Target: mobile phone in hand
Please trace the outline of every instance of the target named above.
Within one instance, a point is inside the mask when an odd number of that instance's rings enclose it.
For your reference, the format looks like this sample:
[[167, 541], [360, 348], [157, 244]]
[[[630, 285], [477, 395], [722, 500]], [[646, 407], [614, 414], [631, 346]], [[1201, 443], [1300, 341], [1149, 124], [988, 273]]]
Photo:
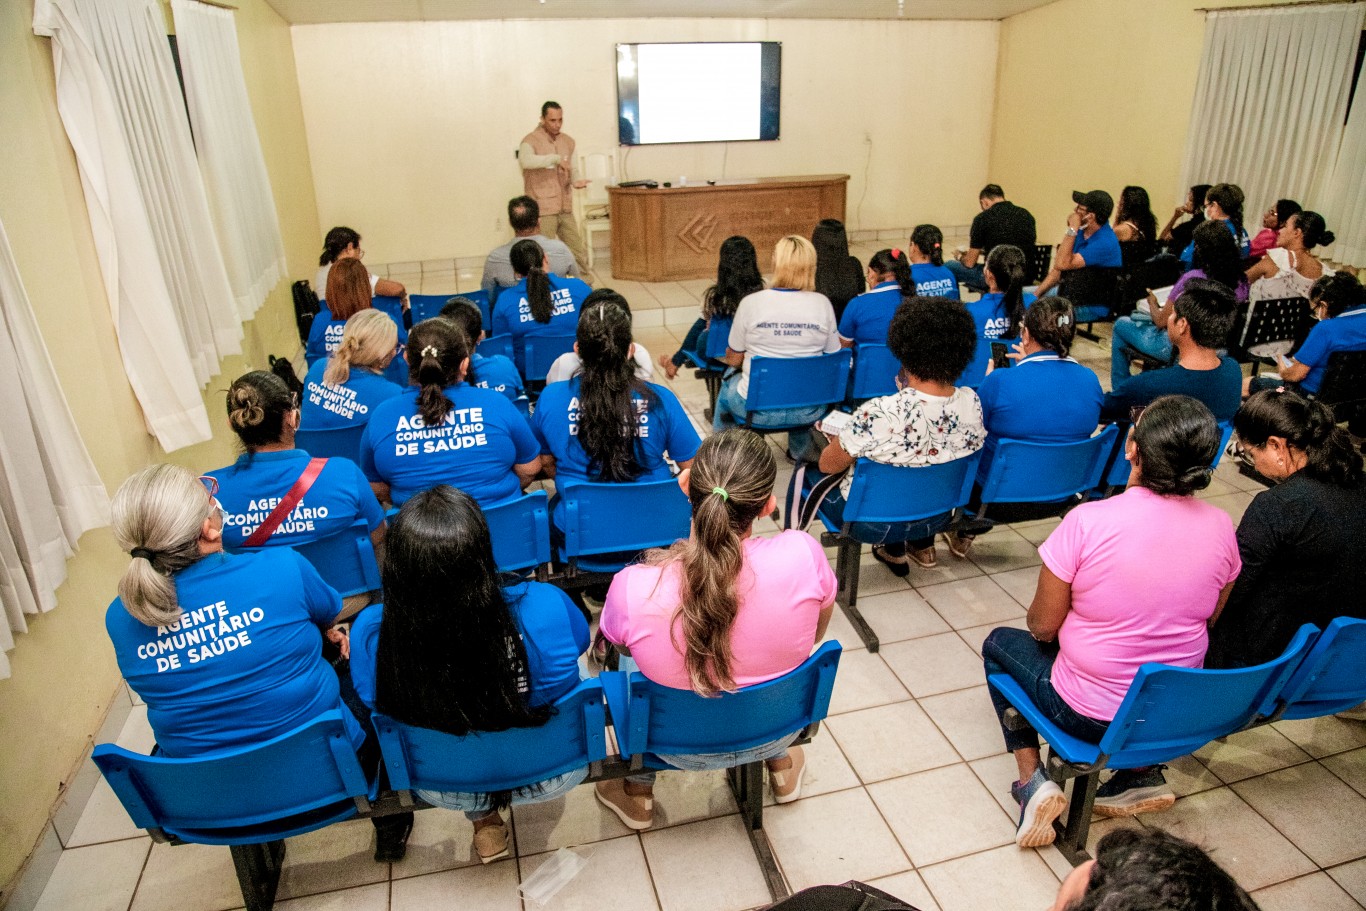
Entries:
[[1006, 343], [1000, 342], [991, 342], [991, 360], [995, 369], [1012, 367], [1012, 362], [1008, 355], [1008, 347]]

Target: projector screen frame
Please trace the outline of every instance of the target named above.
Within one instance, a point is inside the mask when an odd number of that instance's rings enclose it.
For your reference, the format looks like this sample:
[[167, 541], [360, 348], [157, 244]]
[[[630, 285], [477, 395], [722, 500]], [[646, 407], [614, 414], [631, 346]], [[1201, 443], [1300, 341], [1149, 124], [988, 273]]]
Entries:
[[[781, 121], [782, 41], [687, 41], [683, 42], [619, 42], [614, 45], [617, 96], [618, 144], [624, 147], [676, 145], [682, 144], [740, 142], [763, 142], [776, 141], [781, 138]], [[757, 45], [760, 49], [760, 135], [753, 138], [731, 139], [698, 139], [643, 142], [628, 134], [628, 130], [639, 131], [639, 86], [636, 72], [623, 76], [620, 66], [623, 49], [662, 45]], [[628, 111], [636, 116], [636, 125], [627, 117]]]

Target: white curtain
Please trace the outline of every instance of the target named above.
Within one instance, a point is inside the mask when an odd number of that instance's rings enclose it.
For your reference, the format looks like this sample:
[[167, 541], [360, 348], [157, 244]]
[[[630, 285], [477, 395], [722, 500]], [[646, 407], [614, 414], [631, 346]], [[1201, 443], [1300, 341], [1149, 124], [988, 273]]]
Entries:
[[34, 0], [34, 32], [52, 38], [58, 108], [78, 162], [92, 228], [127, 374], [153, 433], [167, 452], [211, 437], [199, 389], [216, 371], [223, 356], [240, 352], [241, 326], [211, 220], [157, 0]]
[[192, 0], [172, 0], [182, 71], [199, 164], [240, 319], [250, 319], [287, 269], [274, 200], [242, 73], [235, 23], [231, 11]]
[[14, 647], [13, 633], [27, 631], [25, 616], [53, 609], [56, 590], [66, 577], [66, 564], [83, 532], [109, 523], [109, 499], [69, 411], [20, 277], [4, 228], [0, 223], [0, 390], [0, 425], [5, 429], [0, 441], [0, 591], [6, 622], [0, 625], [0, 680], [11, 676], [7, 652]]
[[1359, 82], [1334, 169], [1327, 183], [1320, 210], [1338, 240], [1327, 252], [1335, 261], [1366, 268], [1366, 78]]
[[1256, 232], [1256, 216], [1279, 198], [1291, 198], [1312, 209], [1324, 206], [1315, 195], [1325, 184], [1341, 141], [1356, 48], [1366, 8], [1362, 3], [1208, 13], [1203, 53], [1188, 133], [1179, 192], [1193, 184], [1227, 182], [1240, 184], [1246, 196], [1245, 214]]

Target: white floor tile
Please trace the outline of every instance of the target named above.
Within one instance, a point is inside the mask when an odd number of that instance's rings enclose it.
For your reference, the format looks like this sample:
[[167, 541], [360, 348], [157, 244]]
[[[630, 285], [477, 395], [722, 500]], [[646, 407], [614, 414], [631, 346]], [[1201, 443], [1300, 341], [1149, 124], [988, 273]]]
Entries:
[[1366, 799], [1318, 763], [1307, 763], [1232, 785], [1234, 791], [1319, 866], [1327, 867], [1366, 856]]
[[829, 710], [830, 715], [901, 701], [911, 697], [879, 655], [860, 650], [850, 650], [842, 654]]
[[982, 651], [982, 645], [985, 640], [995, 629], [1003, 627], [1024, 630], [1028, 630], [1026, 617], [1019, 617], [997, 623], [957, 630], [957, 634], [980, 658]]
[[90, 797], [67, 843], [67, 847], [72, 847], [143, 836], [145, 832], [135, 826], [112, 789], [102, 777]]
[[943, 911], [994, 911], [1003, 907], [1020, 908], [1048, 908], [1056, 895], [1061, 883], [1035, 850], [1023, 850], [1012, 844], [994, 850], [959, 858], [924, 868], [919, 871]]
[[552, 801], [514, 806], [512, 813], [516, 826], [516, 841], [518, 852], [524, 856], [555, 850], [562, 847], [586, 844], [627, 835], [631, 831], [611, 812], [600, 805], [594, 797], [592, 786], [583, 785], [573, 789], [563, 797]]
[[[415, 813], [414, 827], [408, 841], [407, 853], [403, 860], [391, 865], [391, 876], [395, 879], [453, 869], [479, 862], [473, 848], [473, 826], [462, 813], [438, 808]], [[509, 815], [504, 811], [505, 819]]]
[[1326, 873], [1319, 872], [1264, 888], [1251, 895], [1262, 911], [1303, 911], [1308, 908], [1317, 911], [1358, 911], [1362, 907]]
[[[740, 911], [766, 904], [771, 900], [762, 871], [754, 855], [744, 823], [738, 814], [642, 834], [641, 838], [662, 911]], [[703, 871], [724, 871], [724, 875], [697, 875]]]
[[817, 884], [842, 882], [852, 879], [865, 881], [911, 869], [911, 865], [864, 788], [801, 799], [792, 803], [765, 809], [764, 824], [776, 856], [790, 887], [795, 891]]
[[654, 825], [656, 829], [735, 813], [737, 808], [723, 769], [699, 772], [665, 771], [658, 775], [655, 786], [655, 816]]
[[1357, 901], [1366, 907], [1366, 860], [1360, 860], [1335, 867], [1327, 871], [1329, 876]]
[[[827, 721], [821, 728], [811, 742], [802, 746], [805, 756], [806, 770], [802, 786], [803, 797], [817, 795], [859, 786], [860, 782], [845, 753], [829, 729]], [[771, 793], [765, 798], [772, 803]]]
[[151, 845], [149, 837], [70, 849], [63, 852], [41, 897], [35, 907], [36, 911], [127, 911]]
[[229, 847], [189, 844], [174, 847], [166, 844], [153, 844], [130, 911], [221, 911], [242, 906], [243, 899]]
[[1021, 617], [1025, 614], [1025, 609], [989, 576], [982, 576], [917, 589], [952, 628], [957, 629], [984, 625]]
[[1320, 758], [1352, 750], [1366, 746], [1366, 723], [1329, 716], [1324, 717], [1276, 722], [1272, 726], [1310, 755]]
[[960, 762], [958, 754], [920, 707], [912, 700], [844, 714], [828, 719], [826, 726], [864, 784]]
[[389, 864], [373, 861], [374, 829], [370, 820], [355, 820], [330, 826], [286, 841], [286, 853], [278, 894], [281, 899], [375, 883], [389, 878]]
[[523, 906], [518, 888], [517, 865], [510, 862], [499, 862], [486, 865], [477, 865], [439, 873], [392, 881], [389, 906], [392, 911], [498, 911], [522, 911]]
[[888, 644], [882, 650], [883, 659], [913, 696], [918, 698], [954, 690], [965, 689], [981, 683], [984, 679], [981, 659], [956, 633], [945, 633], [939, 635]]
[[[556, 911], [651, 911], [658, 908], [651, 877], [639, 839], [633, 835], [573, 849], [588, 861], [583, 869], [544, 904], [525, 903], [527, 908]], [[554, 857], [553, 852], [521, 858], [521, 878], [524, 882], [536, 873], [542, 864]]]
[[1003, 753], [1005, 749], [1002, 734], [990, 700], [987, 685], [983, 684], [972, 688], [916, 700], [965, 759], [972, 760]]
[[952, 858], [1007, 844], [1014, 845], [1015, 825], [967, 766], [959, 764], [870, 785], [867, 789], [917, 869]]
[[940, 911], [939, 906], [932, 896], [919, 874], [913, 870], [870, 881], [867, 884], [885, 892], [922, 911]]
[[990, 533], [976, 538], [969, 553], [969, 559], [986, 573], [991, 574], [1038, 566], [1040, 562], [1036, 545], [1008, 527], [994, 528]]
[[1344, 780], [1361, 794], [1366, 795], [1366, 749], [1361, 749], [1328, 757], [1320, 761], [1324, 766]]
[[[948, 632], [950, 628], [922, 597], [903, 583], [898, 590], [867, 596], [861, 590], [856, 607], [883, 644]], [[853, 640], [861, 646], [861, 641], [854, 635]], [[837, 607], [835, 612], [843, 614], [842, 609]]]
[[1221, 740], [1217, 740], [1196, 751], [1195, 755], [1222, 781], [1231, 783], [1309, 760], [1310, 756], [1271, 726], [1263, 726], [1235, 734]]

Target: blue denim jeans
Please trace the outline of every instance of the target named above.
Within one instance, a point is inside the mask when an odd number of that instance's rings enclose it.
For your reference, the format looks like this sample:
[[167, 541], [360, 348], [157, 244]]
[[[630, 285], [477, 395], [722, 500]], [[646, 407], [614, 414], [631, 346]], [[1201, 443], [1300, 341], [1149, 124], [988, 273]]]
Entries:
[[978, 264], [971, 268], [965, 266], [956, 259], [951, 258], [944, 260], [944, 265], [954, 276], [960, 285], [971, 290], [983, 293], [987, 291], [984, 275], [984, 257], [979, 256]]
[[683, 367], [688, 361], [687, 353], [699, 356], [705, 351], [707, 323], [702, 319], [697, 319], [688, 331], [678, 351], [670, 358], [675, 367]]
[[[536, 785], [517, 789], [512, 792], [512, 803], [517, 804], [528, 804], [548, 801], [561, 797], [587, 778], [590, 769], [583, 767], [543, 781]], [[454, 792], [438, 792], [418, 790], [416, 794], [431, 805], [453, 810], [463, 811], [466, 818], [472, 821], [484, 817], [492, 808], [491, 795], [482, 793]]]
[[[1098, 742], [1109, 726], [1109, 722], [1089, 718], [1074, 711], [1054, 689], [1051, 680], [1051, 672], [1058, 653], [1057, 643], [1038, 642], [1028, 631], [1003, 627], [992, 631], [983, 644], [982, 651], [986, 675], [1005, 674], [1015, 680], [1038, 709], [1067, 733], [1093, 743]], [[1004, 713], [1011, 703], [993, 688], [988, 690], [1001, 725], [1007, 750], [1012, 753], [1019, 749], [1040, 747], [1038, 735], [1032, 728], [1008, 730], [1003, 723]]]
[[[736, 373], [723, 384], [719, 393], [713, 419], [713, 429], [718, 432], [745, 421], [747, 414], [745, 397], [738, 393], [737, 388], [741, 379], [741, 373]], [[827, 410], [823, 405], [807, 407], [765, 410], [756, 414], [753, 424], [756, 428], [780, 427], [798, 424], [812, 424], [823, 416]]]
[[1126, 346], [1158, 360], [1170, 360], [1172, 353], [1172, 345], [1165, 329], [1159, 328], [1148, 318], [1134, 316], [1118, 318], [1114, 323], [1112, 342], [1111, 386], [1116, 387], [1131, 375], [1129, 359], [1124, 352]]

